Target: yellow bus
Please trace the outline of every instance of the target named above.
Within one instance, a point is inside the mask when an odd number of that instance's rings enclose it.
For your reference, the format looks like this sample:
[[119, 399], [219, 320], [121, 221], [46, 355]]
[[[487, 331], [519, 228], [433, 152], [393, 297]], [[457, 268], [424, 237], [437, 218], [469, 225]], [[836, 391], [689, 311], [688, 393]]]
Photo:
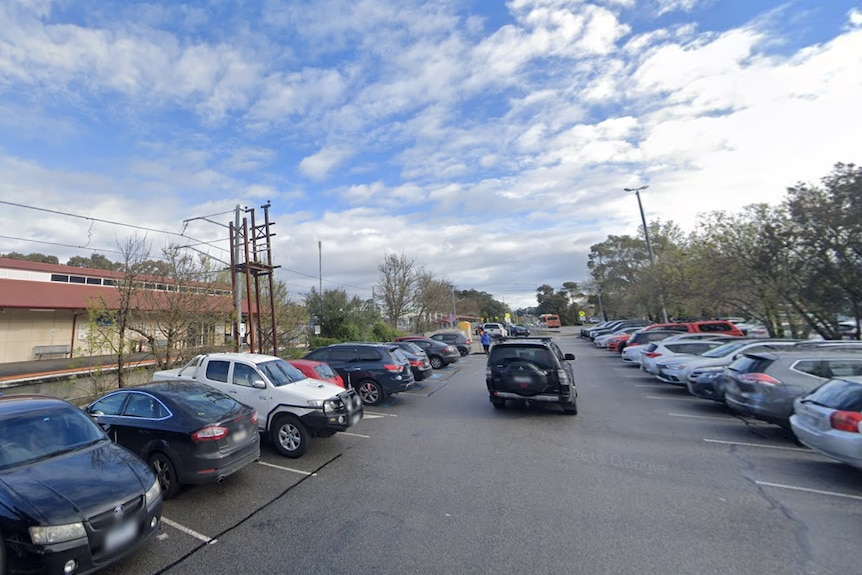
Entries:
[[559, 315], [555, 314], [541, 314], [539, 317], [540, 321], [548, 328], [561, 328], [561, 321]]

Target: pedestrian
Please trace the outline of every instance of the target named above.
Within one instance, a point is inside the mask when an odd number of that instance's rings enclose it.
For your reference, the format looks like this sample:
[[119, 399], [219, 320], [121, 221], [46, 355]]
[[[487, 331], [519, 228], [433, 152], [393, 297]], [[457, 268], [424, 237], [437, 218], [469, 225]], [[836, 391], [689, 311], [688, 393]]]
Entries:
[[491, 337], [489, 333], [483, 330], [482, 329], [480, 336], [480, 341], [483, 347], [485, 355], [489, 354], [489, 350], [491, 343]]

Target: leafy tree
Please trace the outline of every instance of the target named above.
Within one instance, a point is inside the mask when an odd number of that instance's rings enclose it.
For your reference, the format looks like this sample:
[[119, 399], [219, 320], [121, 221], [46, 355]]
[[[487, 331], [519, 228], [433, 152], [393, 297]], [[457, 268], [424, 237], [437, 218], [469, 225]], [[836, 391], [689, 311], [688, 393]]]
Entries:
[[0, 257], [10, 259], [35, 262], [40, 263], [59, 264], [59, 259], [55, 256], [51, 256], [39, 253], [31, 253], [26, 255], [18, 252], [8, 252], [10, 253], [0, 254]]
[[75, 267], [116, 271], [120, 269], [120, 264], [109, 260], [106, 256], [96, 253], [89, 257], [79, 256], [73, 256], [67, 261], [66, 265]]

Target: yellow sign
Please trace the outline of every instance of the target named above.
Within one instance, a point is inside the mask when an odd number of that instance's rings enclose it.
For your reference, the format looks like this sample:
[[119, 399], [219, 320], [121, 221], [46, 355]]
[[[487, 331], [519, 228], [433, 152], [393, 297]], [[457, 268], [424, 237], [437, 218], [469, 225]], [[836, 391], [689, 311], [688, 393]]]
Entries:
[[585, 311], [581, 310], [580, 312], [579, 310], [579, 316], [583, 318], [584, 317], [586, 316]]

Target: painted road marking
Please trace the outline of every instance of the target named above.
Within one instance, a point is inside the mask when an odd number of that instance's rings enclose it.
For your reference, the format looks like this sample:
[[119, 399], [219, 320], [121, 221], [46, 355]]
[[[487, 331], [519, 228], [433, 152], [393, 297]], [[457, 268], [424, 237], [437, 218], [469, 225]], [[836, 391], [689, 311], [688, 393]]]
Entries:
[[707, 416], [684, 414], [673, 413], [669, 413], [666, 415], [673, 417], [690, 418], [699, 419], [718, 420], [728, 422], [742, 422], [735, 418], [729, 417]]
[[370, 415], [378, 417], [398, 417], [398, 415], [394, 414], [384, 413], [372, 412], [364, 411], [364, 417], [368, 417]]
[[729, 445], [735, 445], [747, 447], [769, 448], [773, 449], [795, 451], [797, 452], [814, 453], [812, 450], [805, 448], [792, 447], [776, 446], [765, 444], [752, 443], [731, 441], [719, 440], [704, 438], [704, 442]]
[[258, 464], [270, 467], [303, 475], [308, 476], [317, 476], [317, 474], [305, 471], [287, 467], [277, 465], [262, 461], [258, 461]]
[[218, 540], [210, 538], [195, 531], [191, 529], [179, 524], [167, 518], [162, 517], [161, 521], [165, 524], [171, 527], [189, 535], [203, 542], [209, 544], [213, 544]]
[[661, 400], [676, 400], [695, 401], [699, 401], [697, 402], [703, 401], [699, 398], [693, 397], [684, 397], [662, 396], [644, 396], [648, 399]]
[[369, 438], [372, 436], [366, 435], [358, 434], [347, 432], [340, 432], [340, 435], [344, 435], [348, 436], [364, 438]]
[[806, 492], [837, 497], [852, 499], [862, 501], [862, 496], [814, 489], [781, 484], [759, 481], [755, 481], [755, 484], [763, 486], [780, 488], [785, 489]]

